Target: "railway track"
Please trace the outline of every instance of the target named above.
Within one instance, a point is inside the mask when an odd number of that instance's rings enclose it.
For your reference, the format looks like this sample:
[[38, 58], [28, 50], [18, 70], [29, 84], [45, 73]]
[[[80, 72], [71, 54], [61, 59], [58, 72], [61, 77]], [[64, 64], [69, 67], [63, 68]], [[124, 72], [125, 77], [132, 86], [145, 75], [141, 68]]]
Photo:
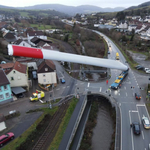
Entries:
[[64, 116], [69, 105], [69, 101], [66, 102], [61, 104], [59, 107], [58, 111], [53, 115], [52, 119], [47, 127], [37, 142], [32, 149], [33, 150], [46, 150], [52, 141], [62, 120], [62, 119]]

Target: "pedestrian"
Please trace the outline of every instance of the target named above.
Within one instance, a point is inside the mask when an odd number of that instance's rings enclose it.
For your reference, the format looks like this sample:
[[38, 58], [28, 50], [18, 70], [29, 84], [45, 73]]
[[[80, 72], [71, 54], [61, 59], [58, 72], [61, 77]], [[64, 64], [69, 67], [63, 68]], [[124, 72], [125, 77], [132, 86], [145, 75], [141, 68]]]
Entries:
[[108, 80], [106, 80], [106, 84], [108, 84]]

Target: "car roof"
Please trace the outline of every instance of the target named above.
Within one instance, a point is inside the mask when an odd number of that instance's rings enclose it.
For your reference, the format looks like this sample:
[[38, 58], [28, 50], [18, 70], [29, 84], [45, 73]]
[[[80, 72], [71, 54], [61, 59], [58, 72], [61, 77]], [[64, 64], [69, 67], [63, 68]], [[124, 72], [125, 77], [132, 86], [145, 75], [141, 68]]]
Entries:
[[144, 120], [146, 124], [150, 124], [148, 118], [147, 117], [143, 117]]
[[6, 135], [2, 135], [1, 137], [0, 135], [0, 140], [6, 137]]

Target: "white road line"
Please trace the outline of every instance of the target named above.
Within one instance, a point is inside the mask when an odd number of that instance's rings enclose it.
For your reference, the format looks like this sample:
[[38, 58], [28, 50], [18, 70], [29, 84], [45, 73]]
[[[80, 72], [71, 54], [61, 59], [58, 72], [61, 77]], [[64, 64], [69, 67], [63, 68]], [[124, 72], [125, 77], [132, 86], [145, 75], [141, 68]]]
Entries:
[[128, 96], [127, 92], [126, 95], [127, 96]]
[[123, 88], [126, 90], [126, 87]]
[[90, 85], [90, 83], [88, 83], [87, 87], [91, 86]]
[[102, 88], [101, 86], [99, 91], [101, 92]]
[[144, 141], [144, 134], [142, 130], [142, 135]]
[[138, 114], [138, 111], [136, 110], [131, 110], [131, 112], [137, 112]]
[[136, 104], [137, 108], [139, 106], [144, 106], [145, 108], [145, 104]]
[[121, 150], [122, 150], [122, 114], [121, 107], [121, 103], [119, 103], [120, 114], [121, 122]]
[[134, 97], [134, 92], [133, 95]]
[[[134, 150], [134, 145], [133, 140], [133, 136], [132, 127], [131, 129], [131, 133], [132, 145], [132, 150]], [[129, 111], [129, 115], [130, 125], [131, 123], [131, 117], [130, 112], [132, 111]]]

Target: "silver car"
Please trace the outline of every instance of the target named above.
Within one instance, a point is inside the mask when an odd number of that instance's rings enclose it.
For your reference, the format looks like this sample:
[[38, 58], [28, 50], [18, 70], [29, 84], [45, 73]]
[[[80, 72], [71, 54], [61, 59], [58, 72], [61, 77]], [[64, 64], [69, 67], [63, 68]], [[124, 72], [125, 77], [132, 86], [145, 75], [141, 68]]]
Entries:
[[142, 120], [143, 125], [145, 129], [150, 129], [150, 123], [148, 118], [143, 115]]

